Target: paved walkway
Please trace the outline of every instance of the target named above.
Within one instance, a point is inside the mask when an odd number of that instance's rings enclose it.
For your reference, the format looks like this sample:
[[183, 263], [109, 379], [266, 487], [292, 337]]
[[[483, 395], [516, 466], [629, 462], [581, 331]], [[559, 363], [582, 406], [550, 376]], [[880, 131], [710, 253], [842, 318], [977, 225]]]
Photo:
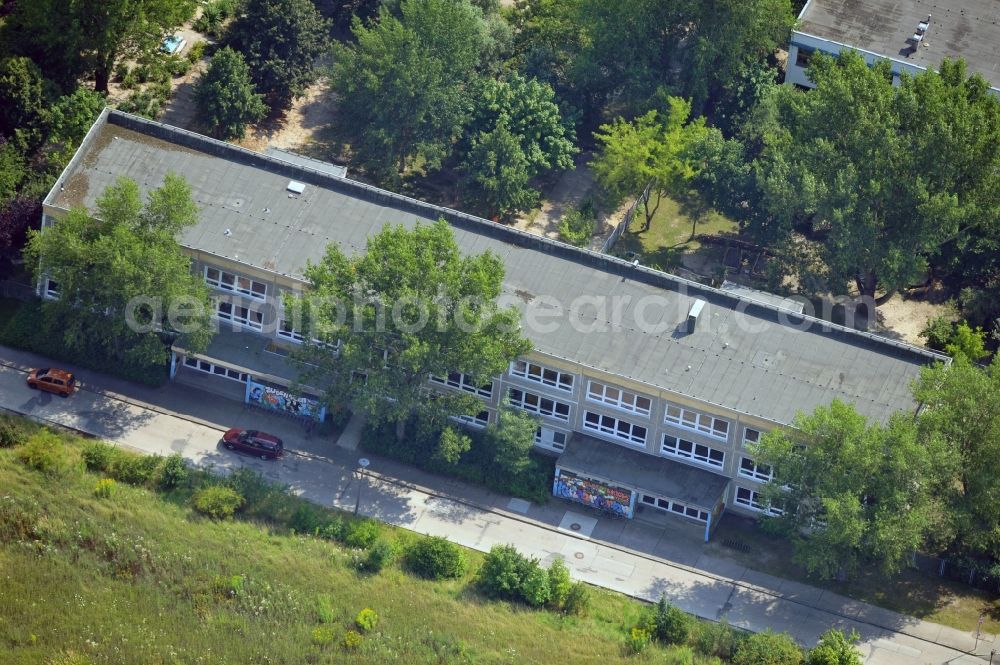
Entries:
[[[226, 471], [246, 466], [316, 502], [352, 510], [360, 495], [360, 513], [415, 531], [445, 536], [463, 545], [483, 551], [498, 543], [509, 543], [549, 564], [556, 556], [564, 557], [576, 579], [652, 601], [663, 595], [690, 613], [757, 631], [767, 628], [787, 632], [809, 646], [830, 626], [859, 631], [866, 664], [981, 664], [1000, 643], [994, 636], [983, 636], [977, 647], [972, 634], [908, 617], [802, 584], [759, 573], [702, 552], [698, 542], [699, 529], [672, 523], [659, 527], [633, 521], [596, 519], [583, 509], [553, 500], [540, 507], [375, 457], [363, 482], [354, 473], [359, 455], [354, 443], [359, 427], [345, 429], [344, 447], [306, 430], [296, 422], [250, 408], [220, 396], [229, 386], [217, 377], [188, 375], [186, 384], [147, 388], [82, 370], [83, 390], [68, 400], [26, 389], [23, 369], [48, 363], [36, 356], [0, 347], [0, 406], [44, 420], [64, 425], [149, 453], [166, 454], [178, 452], [195, 463]], [[291, 454], [278, 463], [260, 461], [226, 451], [218, 445], [220, 431], [232, 426], [256, 426], [282, 435]], [[201, 381], [207, 390], [191, 386]]]

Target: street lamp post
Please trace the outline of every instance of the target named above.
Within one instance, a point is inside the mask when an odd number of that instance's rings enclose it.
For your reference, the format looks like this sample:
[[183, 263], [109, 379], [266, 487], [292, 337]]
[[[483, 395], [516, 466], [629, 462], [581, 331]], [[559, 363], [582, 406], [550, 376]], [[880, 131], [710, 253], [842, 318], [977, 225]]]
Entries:
[[356, 498], [356, 502], [354, 510], [354, 515], [358, 514], [362, 489], [363, 485], [365, 471], [371, 462], [366, 458], [361, 458], [358, 460], [359, 474], [359, 481]]
[[994, 657], [996, 654], [996, 649], [992, 649], [990, 653], [990, 662], [989, 660], [990, 665], [993, 665], [993, 661]]

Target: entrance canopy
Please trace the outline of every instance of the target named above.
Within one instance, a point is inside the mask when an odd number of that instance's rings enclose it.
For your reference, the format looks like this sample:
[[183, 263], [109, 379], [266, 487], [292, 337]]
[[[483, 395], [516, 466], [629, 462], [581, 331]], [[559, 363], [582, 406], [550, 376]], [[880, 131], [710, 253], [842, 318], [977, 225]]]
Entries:
[[575, 431], [558, 459], [557, 466], [561, 469], [617, 486], [624, 487], [646, 494], [668, 497], [712, 512], [724, 495], [730, 479], [710, 471], [599, 440]]

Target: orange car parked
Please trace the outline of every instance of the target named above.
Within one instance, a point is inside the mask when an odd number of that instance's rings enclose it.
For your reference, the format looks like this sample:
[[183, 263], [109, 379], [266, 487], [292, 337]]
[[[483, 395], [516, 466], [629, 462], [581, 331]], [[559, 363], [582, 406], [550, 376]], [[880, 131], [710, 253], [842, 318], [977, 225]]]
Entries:
[[53, 368], [43, 368], [32, 370], [27, 377], [28, 388], [41, 390], [57, 394], [64, 398], [73, 393], [77, 386], [76, 378], [73, 374], [64, 370]]

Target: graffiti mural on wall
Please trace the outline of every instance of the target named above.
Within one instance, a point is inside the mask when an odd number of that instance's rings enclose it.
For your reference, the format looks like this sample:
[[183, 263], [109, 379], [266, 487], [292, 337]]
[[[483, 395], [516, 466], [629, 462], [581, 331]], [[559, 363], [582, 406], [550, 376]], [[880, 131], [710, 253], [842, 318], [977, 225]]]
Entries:
[[624, 517], [631, 518], [632, 500], [632, 491], [608, 485], [592, 480], [580, 477], [564, 470], [558, 469], [554, 480], [553, 494], [558, 497], [576, 501], [600, 510], [614, 512]]
[[248, 388], [247, 399], [249, 403], [265, 408], [296, 416], [322, 420], [323, 411], [317, 401], [309, 398], [294, 395], [282, 389], [250, 381]]

